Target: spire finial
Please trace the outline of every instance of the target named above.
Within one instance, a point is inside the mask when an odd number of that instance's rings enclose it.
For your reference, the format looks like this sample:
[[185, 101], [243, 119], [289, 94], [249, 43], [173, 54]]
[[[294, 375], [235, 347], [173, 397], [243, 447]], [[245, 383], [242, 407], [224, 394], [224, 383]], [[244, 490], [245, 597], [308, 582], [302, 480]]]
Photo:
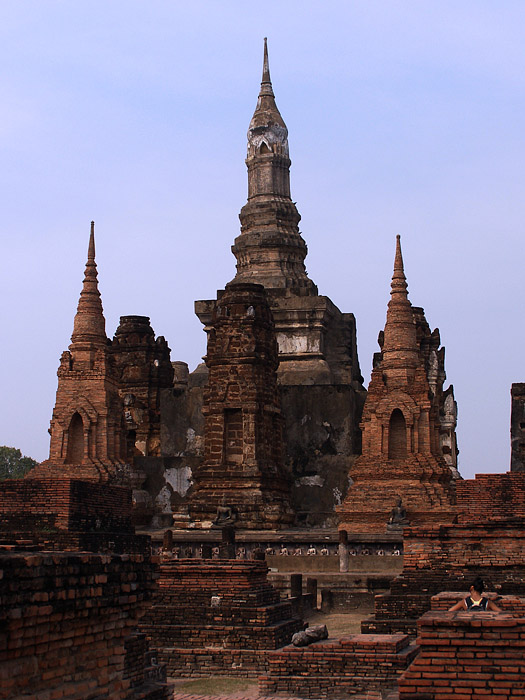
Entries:
[[400, 235], [396, 234], [396, 246], [393, 275], [391, 286], [391, 294], [402, 294], [408, 299], [407, 285], [402, 254], [400, 239]]
[[95, 250], [94, 229], [95, 223], [91, 220], [91, 225], [89, 242], [88, 249], [88, 262], [93, 262], [94, 264], [95, 258]]
[[271, 83], [269, 67], [268, 51], [267, 44], [267, 39], [265, 36], [264, 41], [264, 53], [263, 66], [262, 83]]
[[87, 258], [82, 289], [80, 296], [74, 323], [74, 328], [71, 340], [74, 345], [78, 343], [89, 343], [95, 346], [105, 345], [107, 339], [105, 331], [105, 323], [98, 285], [98, 279], [95, 255], [94, 222], [92, 220], [91, 224]]
[[266, 36], [264, 39], [263, 68], [261, 86], [259, 97], [267, 95], [274, 97], [274, 95], [270, 76], [267, 41]]
[[412, 307], [408, 297], [408, 287], [405, 275], [400, 239], [400, 235], [397, 235], [393, 275], [391, 285], [391, 297], [388, 304], [387, 317], [384, 332], [384, 340], [383, 351], [384, 363], [387, 361], [394, 362], [400, 366], [406, 366], [413, 365], [417, 358], [417, 352], [416, 331]]

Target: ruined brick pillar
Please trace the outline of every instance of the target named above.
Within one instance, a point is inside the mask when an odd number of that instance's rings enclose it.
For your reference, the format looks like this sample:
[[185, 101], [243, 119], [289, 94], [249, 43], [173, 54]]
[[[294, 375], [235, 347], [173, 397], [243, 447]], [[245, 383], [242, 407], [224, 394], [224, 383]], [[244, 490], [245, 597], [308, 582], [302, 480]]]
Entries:
[[511, 471], [525, 472], [525, 383], [513, 383], [511, 387], [511, 465], [510, 467]]
[[162, 389], [173, 388], [174, 371], [170, 361], [170, 349], [164, 337], [160, 336], [156, 338], [148, 317], [134, 315], [120, 317], [120, 322], [111, 344], [111, 351], [119, 384], [119, 393], [123, 403], [127, 457], [129, 461], [135, 456], [160, 456], [161, 429], [160, 406]]
[[[194, 475], [195, 488], [190, 501], [190, 517], [201, 527], [211, 526], [213, 519], [234, 521], [239, 528], [271, 529], [291, 524], [293, 516], [289, 503], [289, 483], [283, 471], [282, 420], [276, 374], [278, 358], [272, 315], [262, 285], [230, 283], [218, 297], [208, 338], [206, 364], [209, 370], [209, 384], [204, 396], [205, 436], [205, 459]], [[221, 517], [216, 518], [219, 506], [223, 508]]]
[[118, 388], [118, 382], [108, 349], [109, 345], [105, 330], [105, 323], [99, 289], [95, 256], [94, 225], [92, 221], [83, 285], [74, 322], [74, 327], [69, 350], [62, 353], [58, 375], [58, 388], [50, 428], [51, 441], [49, 459], [31, 471], [31, 477], [52, 476], [66, 476], [85, 479], [105, 480], [113, 476], [125, 459], [126, 454], [122, 406]]
[[[445, 458], [441, 437], [443, 430], [448, 431], [447, 445], [455, 447], [455, 403], [452, 411], [453, 394], [451, 388], [444, 393], [444, 350], [439, 348], [439, 330], [431, 333], [421, 308], [413, 308], [409, 300], [400, 243], [398, 235], [391, 289], [385, 328], [379, 339], [382, 352], [376, 356], [361, 425], [363, 452], [349, 472], [353, 483], [342, 505], [338, 507], [341, 528], [351, 533], [360, 532], [384, 533], [389, 530], [402, 531], [404, 525], [443, 521], [450, 522], [456, 513], [454, 480], [458, 472]], [[447, 426], [443, 427], [440, 419], [446, 412], [446, 405], [448, 409]]]

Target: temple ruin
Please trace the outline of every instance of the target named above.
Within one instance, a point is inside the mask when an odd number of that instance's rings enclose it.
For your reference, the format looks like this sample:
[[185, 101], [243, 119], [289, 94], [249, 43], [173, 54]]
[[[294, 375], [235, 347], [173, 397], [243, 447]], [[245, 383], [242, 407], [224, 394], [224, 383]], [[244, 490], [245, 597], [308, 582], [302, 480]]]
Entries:
[[[307, 246], [298, 228], [300, 216], [290, 194], [288, 131], [275, 103], [265, 39], [261, 88], [248, 133], [248, 200], [240, 213], [241, 231], [232, 245], [238, 272], [213, 299], [194, 303], [207, 337], [205, 360], [191, 374], [183, 361], [172, 361], [166, 339], [156, 336], [146, 316], [123, 316], [113, 338], [108, 339], [98, 285], [93, 222], [89, 236], [87, 262], [69, 349], [61, 355], [48, 458], [24, 479], [0, 482], [0, 700], [78, 700], [166, 700], [177, 696], [167, 679], [226, 676], [253, 680], [262, 695], [365, 700], [467, 700], [524, 697], [525, 591], [525, 384], [512, 385], [512, 471], [462, 480], [457, 469], [456, 404], [452, 385], [445, 389], [445, 359], [438, 329], [431, 331], [422, 308], [411, 306], [398, 235], [388, 311], [367, 394], [358, 365], [355, 319], [320, 294], [305, 269]], [[315, 612], [359, 615], [360, 632], [307, 638], [304, 619]], [[447, 612], [480, 573], [502, 613]]]

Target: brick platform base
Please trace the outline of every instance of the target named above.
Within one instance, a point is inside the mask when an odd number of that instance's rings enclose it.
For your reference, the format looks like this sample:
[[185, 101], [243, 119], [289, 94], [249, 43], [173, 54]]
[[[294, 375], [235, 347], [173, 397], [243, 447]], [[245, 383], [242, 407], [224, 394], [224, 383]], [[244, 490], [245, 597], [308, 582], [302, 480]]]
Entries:
[[382, 698], [384, 693], [395, 689], [396, 680], [415, 658], [418, 651], [414, 644], [410, 644], [407, 635], [365, 635], [355, 634], [338, 639], [319, 642], [305, 648], [290, 646], [267, 653], [268, 673], [259, 679], [259, 691], [261, 695], [273, 693], [292, 694], [305, 698], [344, 698], [359, 695]]

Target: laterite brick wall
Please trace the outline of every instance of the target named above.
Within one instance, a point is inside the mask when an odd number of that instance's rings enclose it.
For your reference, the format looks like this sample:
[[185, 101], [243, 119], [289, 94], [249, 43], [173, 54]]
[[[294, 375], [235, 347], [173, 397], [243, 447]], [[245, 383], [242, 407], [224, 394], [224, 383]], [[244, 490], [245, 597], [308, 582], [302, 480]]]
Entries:
[[134, 532], [131, 520], [132, 501], [130, 489], [68, 478], [36, 479], [27, 478], [2, 481], [0, 491], [0, 517], [2, 521], [1, 529], [12, 532], [45, 529], [51, 529], [77, 531]]
[[[131, 683], [126, 671], [124, 641], [133, 630], [147, 600], [151, 597], [155, 575], [151, 560], [141, 555], [99, 555], [83, 553], [26, 553], [0, 554], [0, 696], [2, 700], [26, 697], [62, 698], [81, 698], [85, 700], [106, 697], [116, 700], [135, 697], [130, 689]], [[138, 679], [138, 660], [129, 676]]]
[[486, 697], [492, 700], [503, 700], [525, 697], [525, 618], [514, 618], [509, 615], [488, 612], [464, 613], [432, 612], [426, 613], [418, 622], [418, 641], [420, 645], [420, 654], [399, 680], [399, 700], [479, 700]]
[[474, 520], [481, 522], [491, 519], [502, 519], [525, 518], [525, 472], [510, 472], [503, 474], [484, 474], [478, 475], [472, 480], [458, 481], [456, 486], [458, 507], [460, 513], [458, 522], [468, 522]]

